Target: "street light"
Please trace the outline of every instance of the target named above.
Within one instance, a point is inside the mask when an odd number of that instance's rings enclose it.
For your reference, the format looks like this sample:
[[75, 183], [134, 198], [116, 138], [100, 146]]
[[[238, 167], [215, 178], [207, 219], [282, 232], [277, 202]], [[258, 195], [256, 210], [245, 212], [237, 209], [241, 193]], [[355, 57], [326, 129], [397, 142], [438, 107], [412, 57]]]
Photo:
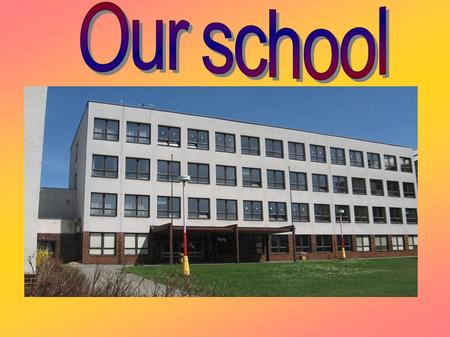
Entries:
[[184, 276], [188, 276], [190, 275], [190, 271], [188, 258], [187, 235], [186, 227], [185, 210], [185, 186], [186, 182], [190, 182], [191, 180], [190, 176], [188, 175], [183, 175], [179, 177], [179, 182], [180, 180], [183, 184], [182, 195], [182, 201], [183, 223], [184, 248], [183, 259], [183, 274]]
[[340, 222], [340, 232], [341, 240], [342, 258], [345, 259], [346, 259], [346, 254], [344, 240], [342, 225], [342, 215], [346, 212], [342, 209], [337, 209], [336, 212], [338, 213]]

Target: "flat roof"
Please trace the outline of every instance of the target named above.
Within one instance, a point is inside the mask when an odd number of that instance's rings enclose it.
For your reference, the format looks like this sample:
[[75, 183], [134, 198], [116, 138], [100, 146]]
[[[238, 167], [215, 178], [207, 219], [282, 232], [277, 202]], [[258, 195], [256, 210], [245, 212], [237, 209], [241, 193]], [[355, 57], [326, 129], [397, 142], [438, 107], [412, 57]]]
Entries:
[[[334, 137], [354, 140], [372, 143], [392, 146], [410, 149], [418, 151], [411, 147], [401, 145], [363, 139], [355, 137], [344, 136], [314, 131], [305, 130], [301, 129], [267, 124], [255, 122], [251, 122], [239, 120], [228, 118], [211, 116], [199, 114], [176, 111], [164, 109], [143, 106], [126, 104], [111, 103], [107, 102], [92, 100], [87, 100], [86, 107], [91, 103], [110, 105], [130, 108], [145, 109], [145, 110], [162, 112], [172, 114], [184, 115], [196, 117], [226, 121], [260, 126], [294, 131], [298, 131], [302, 132]], [[87, 109], [86, 108], [80, 120], [80, 124], [85, 112]], [[75, 134], [74, 139], [78, 131], [79, 125]]]

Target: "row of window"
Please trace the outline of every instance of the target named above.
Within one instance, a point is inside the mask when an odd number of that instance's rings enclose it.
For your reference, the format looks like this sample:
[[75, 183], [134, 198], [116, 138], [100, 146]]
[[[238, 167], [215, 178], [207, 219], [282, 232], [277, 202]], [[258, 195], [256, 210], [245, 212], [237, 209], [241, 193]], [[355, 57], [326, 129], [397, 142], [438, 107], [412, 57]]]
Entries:
[[[119, 121], [106, 119], [94, 118], [94, 139], [119, 141]], [[145, 123], [127, 122], [126, 141], [130, 143], [151, 144], [151, 125]], [[181, 147], [181, 129], [177, 127], [158, 125], [158, 145]], [[209, 150], [209, 130], [188, 129], [187, 148]], [[236, 145], [235, 134], [220, 132], [215, 132], [215, 151], [220, 152], [236, 153]], [[241, 154], [261, 156], [259, 137], [241, 135]], [[265, 138], [265, 153], [266, 157], [284, 158], [284, 148], [282, 140]], [[306, 161], [305, 143], [293, 142], [288, 142], [288, 159]], [[327, 163], [326, 147], [322, 145], [309, 144], [310, 162]], [[330, 147], [330, 163], [338, 165], [347, 165], [346, 149], [337, 147]], [[359, 167], [365, 167], [364, 155], [362, 151], [350, 149], [348, 155], [350, 166]], [[367, 152], [367, 168], [382, 169], [381, 154]], [[384, 170], [398, 171], [397, 160], [396, 156], [385, 154], [383, 158]], [[400, 171], [405, 172], [413, 172], [411, 157], [400, 157]]]
[[[97, 177], [118, 178], [118, 156], [93, 155], [92, 175]], [[125, 175], [127, 179], [150, 180], [150, 159], [126, 157], [126, 163]], [[157, 181], [177, 181], [180, 174], [180, 161], [157, 160]], [[210, 184], [210, 164], [198, 163], [188, 163], [188, 173], [191, 178], [191, 183]], [[236, 166], [216, 165], [216, 185], [237, 186]], [[242, 167], [242, 187], [262, 187], [262, 181], [261, 168]], [[271, 189], [286, 189], [285, 171], [279, 170], [267, 169], [267, 187]], [[308, 181], [306, 172], [296, 172], [290, 171], [289, 174], [290, 190], [308, 191]], [[329, 186], [328, 175], [312, 173], [312, 191], [317, 192], [329, 192]], [[332, 175], [333, 192], [348, 194], [349, 190], [347, 177]], [[352, 194], [367, 195], [365, 178], [351, 177]], [[370, 179], [370, 195], [385, 196], [385, 191], [383, 181], [379, 179]], [[399, 181], [388, 181], [386, 183], [387, 195], [391, 197], [401, 197]], [[415, 187], [413, 182], [403, 182], [403, 197], [415, 198]]]
[[[91, 193], [91, 215], [98, 216], [117, 216], [117, 194], [103, 193]], [[124, 215], [128, 217], [150, 217], [150, 195], [133, 195], [125, 194]], [[180, 197], [157, 196], [157, 218], [181, 218]], [[188, 198], [188, 217], [192, 219], [211, 219], [209, 198]], [[238, 220], [238, 211], [237, 200], [231, 199], [216, 199], [216, 215], [218, 220]], [[249, 221], [263, 221], [263, 210], [262, 201], [252, 200], [243, 200], [243, 219]], [[268, 201], [269, 221], [287, 221], [287, 206], [285, 202]], [[309, 203], [291, 203], [291, 219], [296, 222], [310, 222], [310, 217]], [[330, 204], [314, 204], [314, 222], [331, 222]], [[351, 222], [350, 205], [335, 205], [335, 222]], [[369, 206], [354, 206], [354, 222], [359, 223], [369, 223]], [[373, 206], [372, 211], [373, 223], [387, 223], [386, 208]], [[401, 208], [389, 207], [390, 223], [403, 223], [403, 213]], [[405, 218], [407, 224], [417, 224], [417, 208], [405, 208]]]
[[[374, 242], [371, 243], [369, 235], [357, 235], [355, 245], [354, 245], [351, 235], [344, 235], [344, 248], [348, 251], [362, 252], [379, 251], [386, 251], [390, 250], [395, 251], [402, 251], [406, 249], [403, 235], [395, 235], [391, 236], [391, 246], [388, 245], [388, 235], [376, 235]], [[289, 246], [288, 242], [289, 238], [287, 235], [273, 235], [271, 238], [271, 253], [289, 253]], [[320, 252], [333, 252], [333, 243], [331, 235], [315, 235], [315, 251]], [[296, 235], [296, 252], [313, 252], [311, 240], [313, 236], [309, 235]], [[418, 239], [417, 235], [408, 235], [407, 250], [417, 250], [418, 244]], [[337, 250], [342, 249], [342, 240], [340, 236], [336, 236], [337, 240]]]
[[[347, 251], [365, 252], [376, 251], [402, 251], [406, 249], [403, 235], [395, 235], [391, 236], [391, 246], [388, 245], [388, 236], [384, 235], [376, 235], [374, 242], [371, 243], [369, 235], [357, 235], [355, 247], [351, 235], [344, 235], [344, 246]], [[333, 243], [331, 235], [295, 235], [296, 252], [313, 252], [312, 238], [314, 237], [315, 241], [315, 251], [320, 252], [333, 252]], [[116, 255], [116, 233], [90, 233], [89, 248], [90, 255]], [[124, 233], [124, 255], [149, 255], [149, 235], [145, 233]], [[271, 235], [271, 253], [289, 253], [288, 235]], [[407, 250], [417, 250], [418, 246], [418, 239], [417, 235], [408, 235]], [[337, 236], [337, 250], [342, 249], [342, 240], [340, 236]]]

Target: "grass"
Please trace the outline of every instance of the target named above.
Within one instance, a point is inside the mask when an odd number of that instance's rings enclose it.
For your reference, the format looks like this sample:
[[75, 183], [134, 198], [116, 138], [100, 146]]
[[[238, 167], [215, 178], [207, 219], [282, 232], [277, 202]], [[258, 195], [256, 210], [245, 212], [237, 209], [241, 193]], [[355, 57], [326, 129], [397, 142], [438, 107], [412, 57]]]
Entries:
[[[211, 287], [222, 287], [217, 292], [228, 296], [262, 296], [266, 297], [275, 296], [335, 296], [339, 297], [360, 296], [390, 296], [394, 297], [409, 296], [417, 296], [417, 258], [384, 258], [382, 259], [322, 260], [311, 261], [276, 263], [259, 263], [191, 265], [191, 274], [200, 286]], [[175, 272], [181, 272], [181, 265], [160, 265], [156, 266], [141, 266], [125, 267], [126, 271], [151, 279], [160, 279], [165, 275]]]

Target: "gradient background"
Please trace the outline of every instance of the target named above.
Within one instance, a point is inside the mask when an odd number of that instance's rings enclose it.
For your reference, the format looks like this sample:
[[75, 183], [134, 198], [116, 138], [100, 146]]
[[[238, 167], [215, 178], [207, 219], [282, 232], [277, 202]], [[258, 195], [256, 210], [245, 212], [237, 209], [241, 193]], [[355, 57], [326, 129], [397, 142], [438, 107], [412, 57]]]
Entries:
[[[181, 37], [180, 73], [140, 73], [130, 61], [116, 74], [107, 76], [95, 74], [82, 61], [79, 46], [79, 33], [83, 16], [96, 1], [4, 1], [0, 2], [1, 52], [0, 61], [2, 85], [1, 96], [0, 150], [2, 161], [1, 187], [2, 227], [0, 336], [180, 336], [219, 336], [240, 335], [276, 336], [280, 335], [413, 336], [450, 336], [449, 304], [450, 292], [448, 253], [450, 211], [447, 193], [450, 188], [448, 169], [450, 163], [448, 126], [450, 121], [448, 92], [449, 66], [449, 3], [442, 1], [322, 1], [259, 1], [257, 5], [240, 1], [213, 2], [159, 1], [132, 1], [115, 1], [126, 13], [129, 19], [138, 18], [144, 23], [144, 40], [153, 32], [155, 19], [187, 19], [193, 26], [192, 34]], [[280, 14], [280, 26], [294, 27], [304, 40], [309, 32], [316, 28], [328, 28], [341, 40], [347, 29], [362, 25], [377, 34], [378, 8], [386, 4], [390, 12], [390, 76], [386, 79], [377, 75], [365, 82], [353, 82], [342, 73], [330, 85], [417, 85], [419, 89], [420, 221], [419, 298], [229, 298], [167, 299], [23, 298], [23, 87], [30, 85], [221, 85], [325, 85], [314, 82], [305, 74], [303, 83], [291, 79], [289, 43], [282, 44], [281, 53], [287, 55], [279, 61], [283, 68], [279, 82], [268, 78], [257, 81], [247, 79], [238, 72], [226, 78], [210, 75], [203, 66], [200, 56], [213, 54], [203, 45], [202, 30], [207, 23], [218, 20], [226, 23], [235, 31], [246, 24], [256, 24], [267, 30], [269, 8], [276, 8]], [[119, 29], [106, 18], [98, 21], [93, 37], [94, 55], [99, 58], [114, 54], [117, 40], [111, 35]], [[249, 64], [266, 50], [251, 39], [248, 44]], [[325, 64], [328, 54], [319, 45], [317, 51], [323, 55], [317, 62], [318, 67]], [[355, 43], [355, 58], [365, 56], [361, 44]], [[152, 55], [154, 38], [149, 37], [148, 50], [143, 55]]]

